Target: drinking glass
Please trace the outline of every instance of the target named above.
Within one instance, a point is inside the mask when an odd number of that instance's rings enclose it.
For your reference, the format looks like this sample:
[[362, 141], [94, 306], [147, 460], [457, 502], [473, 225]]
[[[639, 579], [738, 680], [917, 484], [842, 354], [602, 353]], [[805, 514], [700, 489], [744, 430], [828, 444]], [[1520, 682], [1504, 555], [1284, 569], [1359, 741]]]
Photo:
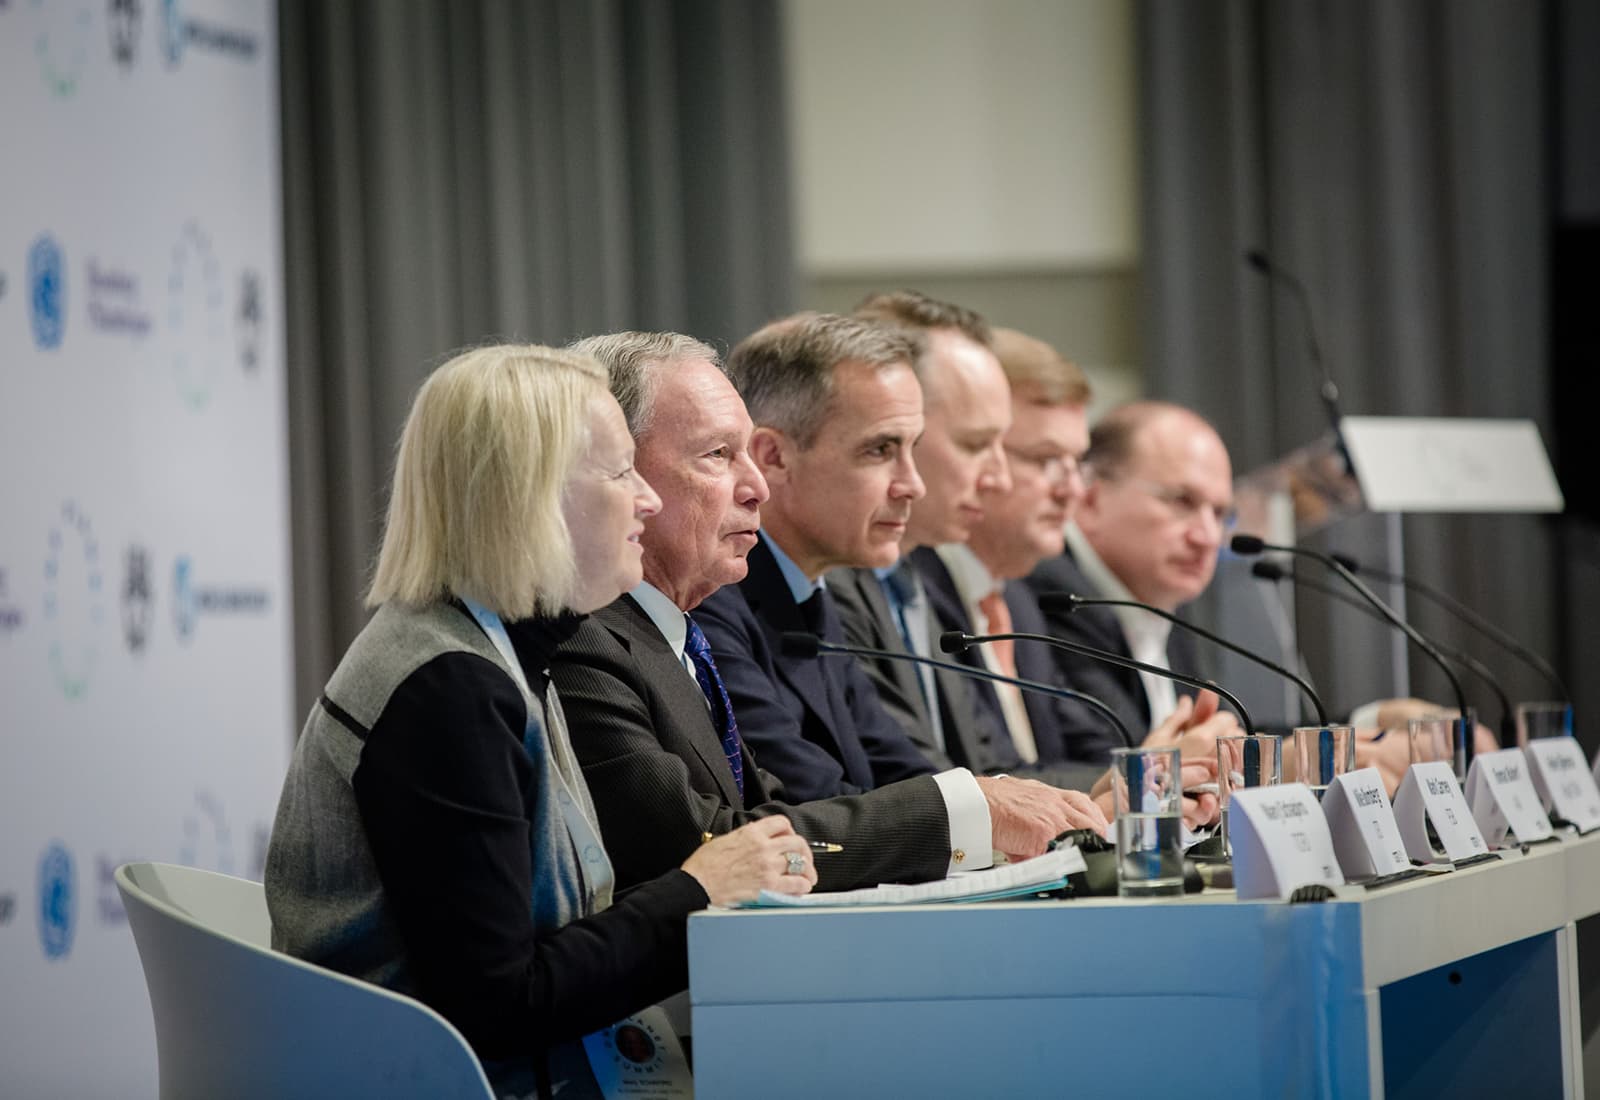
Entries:
[[1334, 777], [1355, 769], [1355, 742], [1353, 726], [1337, 726], [1298, 727], [1293, 730], [1299, 780], [1311, 788], [1319, 800]]
[[1182, 788], [1180, 752], [1176, 746], [1160, 748], [1121, 748], [1112, 750], [1115, 795], [1118, 880], [1119, 895], [1129, 897], [1181, 896], [1183, 890], [1181, 837], [1182, 827]]
[[1522, 702], [1515, 706], [1515, 722], [1518, 747], [1525, 748], [1530, 740], [1543, 737], [1574, 736], [1573, 713], [1571, 704], [1560, 702]]
[[1218, 762], [1217, 777], [1224, 854], [1232, 855], [1228, 830], [1231, 795], [1234, 790], [1281, 783], [1282, 777], [1282, 737], [1270, 734], [1224, 736], [1217, 739]]

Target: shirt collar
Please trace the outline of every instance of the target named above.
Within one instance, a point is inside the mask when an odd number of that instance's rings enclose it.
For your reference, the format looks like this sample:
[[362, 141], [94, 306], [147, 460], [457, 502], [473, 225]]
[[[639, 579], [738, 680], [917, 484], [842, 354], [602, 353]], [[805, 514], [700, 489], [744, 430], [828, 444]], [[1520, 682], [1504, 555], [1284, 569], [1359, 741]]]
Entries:
[[[1087, 538], [1075, 524], [1069, 522], [1065, 529], [1066, 543], [1076, 564], [1097, 592], [1084, 594], [1110, 599], [1133, 600], [1137, 598], [1101, 559]], [[1160, 617], [1136, 608], [1112, 607], [1112, 611], [1117, 619], [1132, 652], [1165, 651], [1172, 624]]]
[[1002, 590], [1003, 581], [994, 577], [969, 546], [963, 543], [948, 543], [937, 546], [935, 551], [949, 572], [963, 604], [970, 609], [977, 606], [978, 601], [992, 593]]
[[825, 587], [822, 580], [812, 581], [764, 530], [759, 532], [759, 536], [772, 554], [789, 589], [796, 603], [802, 604], [818, 591]]
[[670, 599], [648, 582], [642, 582], [629, 593], [655, 626], [674, 653], [681, 661], [684, 655], [687, 632], [686, 614]]

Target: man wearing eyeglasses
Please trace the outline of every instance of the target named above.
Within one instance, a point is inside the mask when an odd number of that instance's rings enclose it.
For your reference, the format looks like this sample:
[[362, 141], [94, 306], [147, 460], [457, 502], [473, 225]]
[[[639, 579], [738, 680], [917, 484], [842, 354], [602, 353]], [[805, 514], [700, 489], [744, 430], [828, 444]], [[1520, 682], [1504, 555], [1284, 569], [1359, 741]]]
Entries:
[[[1072, 522], [1066, 528], [1066, 553], [1040, 564], [1027, 580], [1036, 593], [1067, 591], [1102, 598], [1134, 599], [1172, 612], [1197, 597], [1212, 582], [1219, 550], [1234, 523], [1231, 464], [1225, 445], [1210, 424], [1187, 408], [1160, 401], [1137, 401], [1109, 411], [1093, 428], [1083, 463], [1086, 483]], [[1089, 608], [1052, 614], [1049, 627], [1060, 637], [1111, 650], [1151, 664], [1189, 671], [1196, 667], [1191, 640], [1158, 617], [1136, 609]], [[1180, 706], [1172, 680], [1112, 666], [1061, 650], [1054, 653], [1067, 682], [1110, 703], [1130, 729], [1151, 728], [1171, 716]]]

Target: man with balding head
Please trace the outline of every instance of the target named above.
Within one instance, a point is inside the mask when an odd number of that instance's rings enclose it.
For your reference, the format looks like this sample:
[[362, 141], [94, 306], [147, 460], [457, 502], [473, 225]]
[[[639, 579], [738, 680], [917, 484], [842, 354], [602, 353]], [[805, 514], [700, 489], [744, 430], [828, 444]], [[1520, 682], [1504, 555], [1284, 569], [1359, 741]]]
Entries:
[[845, 849], [818, 862], [819, 883], [826, 889], [940, 877], [953, 867], [986, 867], [993, 848], [1017, 855], [1038, 854], [1050, 838], [1076, 822], [1056, 804], [1017, 781], [964, 780], [966, 796], [977, 801], [975, 825], [951, 802], [964, 794], [962, 776], [940, 777], [925, 763], [915, 775], [864, 793], [820, 800], [798, 799], [767, 771], [747, 736], [761, 718], [732, 704], [693, 612], [713, 593], [744, 578], [769, 487], [751, 452], [753, 424], [711, 347], [677, 334], [623, 333], [581, 341], [577, 346], [609, 367], [612, 387], [637, 442], [636, 467], [662, 498], [662, 511], [648, 520], [642, 538], [645, 584], [576, 625], [573, 635], [556, 649], [551, 667], [620, 885], [643, 881], [679, 864], [706, 833], [721, 834], [755, 817], [782, 812], [808, 839], [838, 841]]
[[[1092, 429], [1083, 463], [1087, 476], [1083, 496], [1066, 531], [1066, 553], [1040, 564], [1027, 580], [1036, 593], [1075, 592], [1087, 596], [1137, 600], [1173, 612], [1196, 597], [1211, 583], [1219, 551], [1233, 524], [1232, 472], [1228, 453], [1217, 432], [1201, 416], [1176, 404], [1139, 400], [1111, 410]], [[1053, 634], [1122, 654], [1147, 663], [1184, 670], [1194, 669], [1192, 642], [1163, 619], [1136, 609], [1089, 609], [1056, 612], [1050, 619]], [[1172, 681], [1057, 650], [1056, 658], [1068, 681], [1113, 706], [1131, 730], [1149, 728], [1168, 718], [1181, 705]]]

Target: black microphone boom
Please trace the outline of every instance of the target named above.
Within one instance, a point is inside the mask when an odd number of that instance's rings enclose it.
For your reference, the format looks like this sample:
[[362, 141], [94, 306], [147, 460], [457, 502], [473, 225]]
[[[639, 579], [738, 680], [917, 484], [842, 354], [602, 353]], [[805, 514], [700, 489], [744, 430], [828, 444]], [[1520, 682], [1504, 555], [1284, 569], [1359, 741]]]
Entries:
[[[1514, 712], [1509, 696], [1488, 666], [1468, 653], [1435, 640], [1434, 644], [1446, 659], [1464, 668], [1484, 683], [1496, 697], [1501, 713], [1499, 727], [1504, 744], [1509, 744], [1515, 738]], [[1252, 576], [1269, 581], [1289, 581], [1297, 586], [1309, 589], [1355, 610], [1376, 621], [1386, 622], [1381, 615], [1361, 601], [1328, 585], [1301, 576], [1295, 571], [1287, 570], [1272, 561], [1257, 561], [1252, 567]]]
[[826, 642], [813, 634], [801, 632], [784, 632], [780, 639], [780, 651], [784, 656], [803, 659], [824, 656], [863, 656], [896, 660], [925, 665], [967, 677], [1014, 685], [1024, 689], [1082, 703], [1097, 712], [1122, 735], [1124, 743], [1137, 744], [1123, 721], [1106, 703], [1087, 693], [1023, 678], [1012, 677], [965, 665], [941, 661], [909, 653]]
[[[1266, 550], [1306, 557], [1319, 561], [1343, 580], [1386, 620], [1433, 660], [1444, 673], [1452, 688], [1460, 714], [1464, 717], [1468, 714], [1466, 695], [1459, 678], [1435, 645], [1412, 627], [1348, 569], [1330, 555], [1306, 548], [1268, 543], [1256, 536], [1236, 535], [1231, 539], [1230, 546], [1234, 553], [1244, 556], [1253, 556]], [[1458, 748], [1459, 775], [1465, 775], [1473, 754], [1472, 737], [1464, 737]]]
[[1327, 726], [1328, 720], [1323, 702], [1307, 680], [1295, 673], [1243, 647], [1160, 608], [1133, 600], [1103, 599], [1086, 598], [1072, 592], [1053, 592], [1040, 594], [1038, 602], [1044, 611], [1063, 609], [1071, 613], [1081, 607], [1098, 606], [1121, 606], [1144, 610], [1272, 671], [1296, 684], [1313, 705], [1319, 725]]
[[1233, 694], [1212, 681], [1131, 659], [1113, 652], [1047, 635], [1032, 633], [1003, 633], [980, 635], [970, 635], [960, 631], [947, 631], [940, 635], [940, 647], [943, 652], [958, 653], [975, 644], [1009, 640], [1037, 641], [1050, 646], [1120, 666], [1154, 674], [1198, 689], [1214, 691], [1235, 710], [1246, 733], [1256, 732], [1243, 703]]
[[1561, 702], [1570, 701], [1571, 697], [1554, 667], [1544, 658], [1464, 604], [1434, 587], [1402, 575], [1364, 566], [1354, 559], [1341, 555], [1334, 556], [1352, 572], [1365, 575], [1386, 583], [1397, 584], [1439, 606], [1540, 673], [1556, 688]]

